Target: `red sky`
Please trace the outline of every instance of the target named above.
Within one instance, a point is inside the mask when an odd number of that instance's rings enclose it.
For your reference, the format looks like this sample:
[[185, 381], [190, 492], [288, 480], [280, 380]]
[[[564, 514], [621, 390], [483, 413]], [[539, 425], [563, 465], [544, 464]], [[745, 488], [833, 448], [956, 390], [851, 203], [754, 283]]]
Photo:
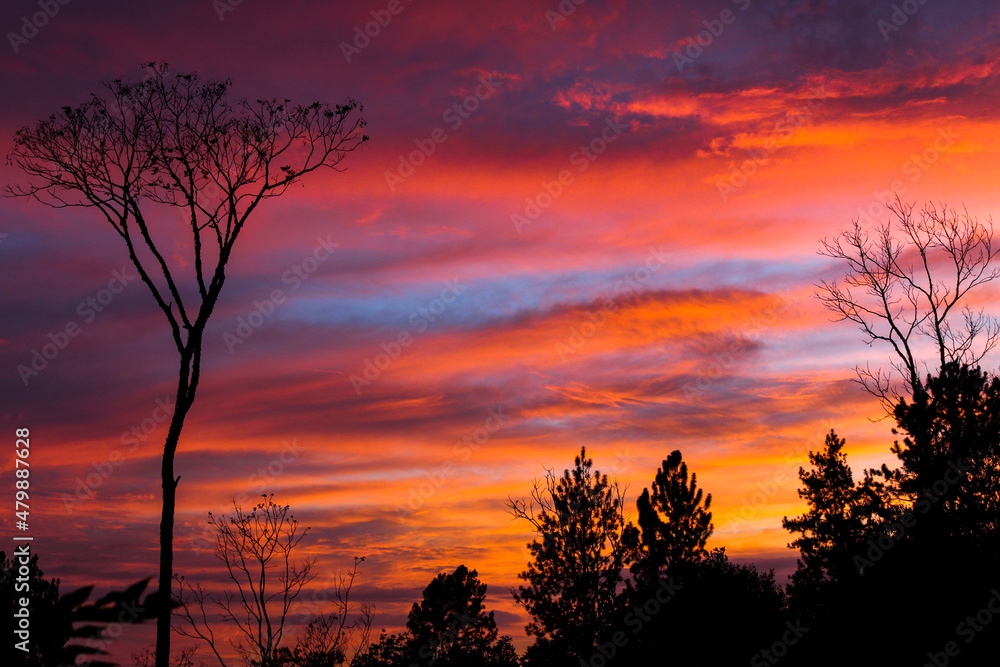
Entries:
[[[141, 78], [140, 62], [167, 61], [170, 71], [233, 79], [237, 96], [362, 101], [371, 141], [346, 161], [347, 172], [318, 175], [261, 210], [242, 237], [208, 335], [204, 378], [178, 454], [177, 569], [193, 578], [219, 577], [217, 563], [195, 547], [208, 511], [221, 512], [233, 497], [271, 491], [313, 529], [307, 543], [325, 575], [367, 555], [360, 593], [378, 604], [377, 627], [396, 628], [431, 577], [463, 563], [480, 571], [502, 629], [523, 644], [524, 618], [506, 591], [526, 562], [530, 533], [503, 511], [507, 496], [524, 497], [546, 468], [564, 469], [584, 444], [598, 467], [628, 486], [632, 502], [670, 451], [678, 448], [713, 500], [716, 546], [786, 577], [795, 564], [779, 519], [799, 512], [796, 471], [831, 427], [846, 437], [854, 471], [889, 460], [890, 430], [876, 403], [851, 382], [855, 363], [886, 363], [887, 350], [867, 347], [848, 324], [834, 324], [813, 295], [817, 282], [838, 277], [844, 267], [817, 254], [820, 239], [839, 233], [860, 215], [868, 227], [889, 219], [883, 202], [895, 192], [908, 202], [944, 202], [984, 218], [997, 209], [999, 30], [994, 3], [931, 2], [894, 21], [892, 2], [585, 2], [564, 18], [557, 2], [409, 2], [361, 48], [344, 48], [386, 3], [258, 2], [68, 3], [34, 34], [23, 27], [38, 5], [18, 0], [0, 10], [0, 28], [31, 39], [7, 38], [0, 73], [0, 145], [6, 155], [16, 129], [86, 96], [113, 77]], [[133, 280], [99, 312], [87, 306], [126, 264], [125, 248], [96, 215], [5, 199], [0, 220], [2, 423], [32, 429], [35, 544], [46, 573], [63, 578], [63, 586], [120, 584], [155, 574], [161, 438], [157, 400], [172, 395], [175, 359], [167, 328], [144, 286]], [[38, 376], [23, 382], [17, 369], [71, 321], [83, 329]], [[286, 297], [241, 344], [226, 338], [277, 288]], [[289, 277], [321, 244], [337, 246], [304, 280]], [[405, 331], [413, 341], [394, 358], [378, 358]], [[130, 630], [130, 646], [152, 640], [152, 626]], [[90, 498], [68, 501], [91, 475]], [[478, 432], [494, 413], [504, 416], [499, 429]], [[359, 384], [368, 362], [387, 366]], [[466, 436], [482, 440], [476, 449], [456, 446]], [[23, 178], [5, 164], [4, 183]]]

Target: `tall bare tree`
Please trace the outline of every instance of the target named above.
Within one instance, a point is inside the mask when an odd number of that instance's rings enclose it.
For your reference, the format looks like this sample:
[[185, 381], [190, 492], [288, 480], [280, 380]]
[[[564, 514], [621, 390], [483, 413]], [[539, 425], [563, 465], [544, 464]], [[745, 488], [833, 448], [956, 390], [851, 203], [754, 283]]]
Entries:
[[[337, 169], [344, 158], [366, 140], [360, 104], [352, 100], [333, 106], [318, 102], [300, 106], [284, 99], [228, 102], [231, 80], [202, 82], [196, 74], [168, 76], [165, 64], [146, 63], [151, 75], [136, 84], [116, 79], [103, 85], [105, 90], [76, 107], [67, 106], [47, 118], [17, 131], [8, 160], [31, 176], [30, 183], [6, 188], [9, 194], [27, 197], [56, 208], [77, 207], [97, 209], [124, 243], [129, 257], [166, 319], [180, 360], [175, 406], [165, 441], [161, 472], [163, 502], [160, 529], [159, 596], [169, 601], [172, 581], [174, 511], [178, 478], [174, 472], [174, 460], [184, 422], [193, 404], [200, 377], [204, 333], [225, 281], [226, 267], [245, 224], [263, 200], [282, 195], [291, 184], [322, 168]], [[177, 262], [166, 250], [183, 237], [165, 232], [154, 211], [165, 208], [181, 211], [182, 229], [192, 245], [192, 260]], [[157, 621], [156, 666], [169, 667], [170, 609], [163, 603]]]
[[[1000, 320], [968, 305], [968, 293], [1000, 276], [995, 261], [1000, 250], [992, 246], [992, 221], [981, 222], [964, 211], [929, 204], [916, 214], [914, 204], [907, 204], [897, 197], [888, 207], [893, 216], [890, 221], [869, 232], [857, 220], [841, 236], [821, 241], [820, 254], [847, 262], [847, 272], [842, 281], [821, 281], [818, 297], [839, 319], [857, 323], [870, 345], [877, 341], [889, 344], [894, 356], [890, 369], [856, 366], [858, 380], [868, 392], [880, 398], [889, 415], [900, 395], [900, 381], [916, 396], [922, 389], [922, 376], [928, 361], [942, 368], [950, 361], [973, 366], [1000, 342]], [[923, 350], [929, 346], [926, 359]]]

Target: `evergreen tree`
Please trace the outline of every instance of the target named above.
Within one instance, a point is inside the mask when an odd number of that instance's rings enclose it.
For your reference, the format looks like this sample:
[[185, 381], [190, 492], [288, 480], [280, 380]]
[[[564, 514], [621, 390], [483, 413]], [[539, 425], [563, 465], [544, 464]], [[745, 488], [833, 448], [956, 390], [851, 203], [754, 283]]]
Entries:
[[493, 613], [485, 611], [486, 584], [479, 581], [477, 572], [461, 564], [452, 574], [440, 574], [424, 589], [422, 602], [414, 604], [408, 616], [407, 627], [411, 635], [410, 643], [419, 663], [455, 667], [469, 665], [516, 665], [516, 658], [508, 662], [503, 659], [503, 646], [509, 646], [509, 639], [498, 648], [498, 633]]
[[[810, 504], [807, 514], [782, 521], [786, 529], [802, 535], [789, 545], [800, 549], [802, 556], [789, 588], [791, 613], [815, 627], [802, 646], [810, 665], [841, 665], [862, 655], [873, 664], [917, 662], [956, 637], [956, 624], [941, 619], [961, 619], [983, 605], [982, 596], [997, 586], [997, 540], [987, 519], [996, 493], [989, 450], [993, 420], [989, 383], [980, 373], [946, 366], [944, 375], [928, 378], [926, 392], [919, 390], [912, 401], [900, 400], [896, 412], [898, 428], [907, 438], [892, 447], [903, 465], [895, 470], [868, 471], [862, 483], [855, 483], [843, 451], [844, 441], [831, 431], [824, 450], [810, 454], [813, 470], [799, 470], [804, 487], [799, 493]], [[1000, 632], [986, 627], [954, 663], [974, 665], [1000, 644]], [[948, 464], [961, 461], [968, 473]], [[913, 613], [921, 609], [933, 609], [933, 613]], [[850, 647], [839, 640], [851, 636]]]
[[[969, 365], [950, 362], [943, 364], [940, 374], [929, 376], [912, 398], [899, 400], [893, 413], [903, 442], [896, 441], [891, 449], [901, 463], [894, 471], [884, 465], [880, 473], [904, 509], [888, 535], [864, 559], [877, 562], [865, 576], [865, 590], [877, 593], [878, 604], [858, 615], [859, 621], [871, 624], [884, 617], [895, 620], [881, 627], [897, 636], [908, 637], [915, 657], [922, 658], [956, 637], [958, 620], [968, 619], [1000, 585], [1000, 506], [1000, 459], [1000, 381]], [[975, 632], [975, 641], [965, 645], [953, 664], [980, 665], [994, 661], [1000, 646], [1000, 626], [990, 623]], [[912, 616], [913, 609], [933, 609], [935, 613]], [[877, 652], [877, 638], [871, 639], [872, 651]], [[948, 624], [941, 619], [959, 619]]]
[[517, 659], [510, 637], [499, 637], [493, 612], [486, 612], [484, 604], [487, 588], [478, 578], [477, 572], [461, 565], [452, 573], [438, 575], [424, 590], [421, 602], [413, 605], [408, 615], [407, 632], [399, 634], [388, 634], [383, 630], [379, 638], [352, 661], [352, 667], [406, 667], [434, 665], [438, 667], [517, 667]]
[[928, 376], [924, 390], [916, 393], [911, 400], [901, 399], [895, 408], [894, 415], [899, 428], [893, 433], [906, 434], [902, 442], [896, 441], [891, 449], [902, 465], [894, 471], [883, 466], [882, 473], [902, 497], [912, 504], [915, 512], [922, 516], [920, 532], [934, 539], [948, 538], [975, 539], [985, 536], [996, 536], [1000, 530], [1000, 427], [1000, 378], [988, 376], [978, 368], [948, 362], [937, 376]]
[[654, 478], [651, 489], [644, 489], [637, 502], [639, 528], [628, 527], [628, 543], [636, 549], [636, 561], [630, 569], [640, 588], [654, 588], [661, 577], [671, 574], [681, 564], [698, 560], [704, 556], [706, 542], [713, 531], [711, 507], [711, 493], [703, 497], [703, 491], [697, 487], [697, 477], [692, 473], [689, 480], [687, 465], [682, 460], [681, 452], [675, 450], [663, 461]]
[[515, 599], [533, 616], [526, 630], [543, 644], [534, 653], [544, 652], [552, 661], [561, 660], [574, 665], [593, 656], [598, 642], [612, 631], [613, 621], [621, 601], [618, 592], [626, 552], [624, 542], [623, 495], [618, 486], [596, 470], [583, 447], [571, 470], [566, 470], [560, 479], [550, 470], [543, 486], [537, 482], [530, 502], [510, 500], [510, 509], [513, 516], [529, 521], [539, 537], [528, 545], [532, 560], [519, 578], [527, 583], [512, 591]]
[[893, 513], [889, 507], [884, 485], [868, 474], [861, 483], [856, 483], [843, 451], [845, 441], [832, 430], [827, 434], [823, 450], [809, 453], [812, 470], [798, 469], [803, 486], [797, 493], [808, 503], [809, 511], [795, 518], [784, 517], [782, 526], [790, 532], [801, 534], [788, 545], [801, 551], [797, 570], [793, 575], [790, 590], [796, 613], [814, 618], [828, 601], [837, 585], [854, 585], [861, 573], [857, 558], [864, 553], [865, 541], [877, 537]]

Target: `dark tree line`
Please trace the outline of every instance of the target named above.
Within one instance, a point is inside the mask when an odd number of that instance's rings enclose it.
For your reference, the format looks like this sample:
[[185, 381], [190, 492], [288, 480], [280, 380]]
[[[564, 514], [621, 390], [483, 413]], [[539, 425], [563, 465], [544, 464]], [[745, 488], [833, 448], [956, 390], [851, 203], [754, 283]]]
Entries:
[[[787, 529], [801, 536], [792, 543], [803, 554], [789, 589], [791, 608], [814, 627], [802, 648], [816, 656], [812, 664], [833, 665], [862, 656], [864, 660], [922, 664], [937, 655], [940, 664], [989, 664], [1000, 649], [1000, 626], [981, 622], [996, 613], [987, 609], [1000, 583], [1000, 496], [997, 476], [1000, 468], [1000, 379], [974, 368], [949, 361], [938, 375], [926, 377], [913, 399], [900, 399], [894, 410], [897, 439], [891, 449], [899, 461], [899, 467], [867, 470], [861, 480], [854, 479], [842, 450], [844, 441], [831, 432], [822, 451], [811, 454], [812, 471], [799, 471], [805, 488], [799, 493], [810, 505], [805, 515], [783, 521]], [[992, 605], [1000, 612], [999, 595]]]
[[968, 365], [948, 361], [938, 374], [920, 379], [917, 396], [899, 399], [893, 411], [897, 440], [889, 448], [899, 465], [868, 470], [857, 480], [847, 462], [844, 440], [831, 430], [822, 449], [809, 453], [810, 467], [798, 471], [806, 513], [782, 520], [801, 558], [788, 586], [780, 586], [772, 573], [729, 561], [724, 548], [705, 550], [712, 531], [711, 495], [704, 495], [676, 450], [665, 461], [636, 503], [637, 526], [626, 523], [618, 486], [594, 469], [584, 450], [558, 481], [551, 473], [546, 485], [536, 485], [532, 502], [511, 501], [511, 513], [532, 523], [537, 538], [528, 546], [531, 560], [514, 595], [533, 618], [526, 629], [535, 640], [521, 660], [524, 665], [680, 664], [685, 665], [786, 665], [993, 664], [1000, 645], [1000, 379]]
[[704, 496], [677, 451], [667, 458], [637, 502], [638, 526], [626, 525], [619, 486], [593, 470], [584, 450], [559, 481], [550, 473], [544, 486], [536, 484], [531, 502], [510, 501], [513, 516], [528, 520], [538, 537], [529, 545], [531, 561], [514, 596], [534, 618], [525, 629], [537, 639], [523, 658], [524, 665], [601, 665], [610, 664], [757, 665], [994, 664], [1000, 643], [1000, 591], [1000, 513], [1000, 379], [978, 367], [1000, 339], [998, 320], [968, 306], [968, 293], [997, 278], [992, 227], [950, 208], [929, 206], [919, 212], [898, 200], [889, 208], [895, 219], [870, 233], [857, 224], [839, 238], [823, 242], [821, 253], [848, 264], [843, 283], [822, 281], [820, 298], [839, 318], [858, 324], [869, 343], [885, 343], [893, 356], [887, 369], [857, 366], [858, 382], [881, 401], [898, 437], [889, 449], [898, 464], [865, 471], [857, 480], [847, 462], [844, 440], [831, 431], [821, 451], [810, 453], [810, 469], [799, 470], [806, 513], [782, 520], [801, 558], [787, 588], [753, 566], [730, 563], [723, 548], [705, 552], [712, 531], [710, 495]]
[[706, 551], [706, 543], [712, 532], [711, 495], [705, 495], [677, 451], [672, 452], [656, 472], [651, 488], [644, 489], [636, 503], [638, 526], [626, 521], [621, 489], [594, 468], [584, 449], [558, 481], [551, 472], [544, 485], [536, 484], [531, 501], [510, 500], [509, 509], [515, 517], [528, 520], [538, 536], [528, 547], [533, 560], [519, 577], [525, 582], [512, 593], [533, 618], [526, 629], [535, 640], [522, 659], [522, 664], [555, 666], [661, 664], [666, 658], [683, 665], [727, 665], [749, 660], [762, 640], [782, 634], [786, 599], [772, 572], [760, 573], [754, 566], [732, 563], [722, 548]]
[[[890, 448], [899, 466], [866, 470], [857, 480], [844, 454], [845, 441], [831, 430], [821, 450], [809, 453], [810, 466], [799, 470], [805, 513], [782, 521], [801, 557], [787, 588], [752, 565], [731, 562], [724, 548], [706, 548], [713, 529], [710, 494], [704, 493], [677, 450], [668, 455], [636, 503], [637, 526], [626, 520], [622, 490], [595, 468], [585, 449], [559, 478], [550, 472], [544, 483], [537, 483], [530, 501], [509, 501], [510, 513], [529, 522], [535, 533], [521, 585], [511, 592], [532, 618], [526, 629], [534, 642], [518, 657], [509, 637], [499, 635], [493, 613], [485, 610], [486, 586], [466, 565], [432, 579], [409, 613], [404, 633], [381, 635], [349, 656], [334, 641], [320, 651], [275, 646], [266, 662], [281, 667], [323, 667], [346, 664], [358, 667], [486, 667], [666, 664], [693, 665], [776, 665], [993, 664], [1000, 644], [1000, 572], [1000, 379], [968, 365], [947, 362], [941, 372], [921, 380], [917, 396], [899, 399], [893, 412], [897, 439]], [[89, 652], [81, 638], [96, 638], [120, 609], [136, 604], [146, 582], [84, 606], [89, 589], [59, 598], [57, 581], [46, 580], [32, 560], [33, 610], [40, 627], [29, 660], [13, 655], [11, 664], [53, 665], [49, 656]], [[217, 524], [241, 527], [242, 541], [259, 533], [277, 544], [296, 540], [296, 531], [263, 528], [237, 519]], [[12, 588], [17, 565], [5, 560], [3, 587]], [[266, 501], [261, 508], [282, 512], [288, 509]], [[262, 664], [245, 654], [244, 665]], [[146, 604], [141, 621], [156, 607]]]

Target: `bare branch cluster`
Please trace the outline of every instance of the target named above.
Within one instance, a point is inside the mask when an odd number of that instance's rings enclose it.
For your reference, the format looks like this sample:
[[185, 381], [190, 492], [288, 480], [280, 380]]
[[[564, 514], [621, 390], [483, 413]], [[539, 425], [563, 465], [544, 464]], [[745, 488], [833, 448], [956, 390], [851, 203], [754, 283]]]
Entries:
[[333, 584], [333, 608], [331, 612], [321, 614], [309, 623], [297, 640], [296, 645], [289, 653], [290, 663], [304, 667], [323, 667], [327, 665], [351, 664], [356, 656], [366, 650], [371, 640], [371, 630], [375, 615], [375, 605], [370, 602], [360, 602], [356, 612], [350, 597], [364, 557], [355, 557], [352, 569], [345, 573], [338, 573]]
[[[105, 85], [106, 95], [95, 95], [77, 107], [63, 107], [60, 112], [18, 131], [7, 159], [32, 177], [30, 184], [7, 187], [9, 195], [28, 197], [54, 207], [85, 207], [98, 209], [127, 246], [130, 258], [169, 322], [177, 349], [183, 353], [186, 343], [183, 329], [203, 329], [223, 284], [225, 265], [249, 216], [264, 199], [279, 196], [304, 175], [324, 167], [340, 171], [339, 163], [369, 137], [361, 132], [366, 123], [357, 113], [362, 107], [353, 100], [334, 106], [318, 102], [298, 106], [285, 99], [227, 102], [230, 80], [202, 82], [196, 74], [167, 76], [165, 64], [146, 63], [152, 75], [141, 82], [129, 83], [117, 78]], [[193, 242], [195, 279], [200, 307], [186, 305], [175, 273], [155, 237], [151, 203], [179, 208]]]
[[890, 370], [865, 365], [856, 368], [859, 382], [891, 410], [900, 395], [900, 379], [915, 395], [922, 387], [921, 375], [929, 371], [921, 354], [921, 340], [934, 348], [934, 363], [939, 368], [950, 362], [975, 365], [1000, 342], [1000, 320], [968, 305], [969, 292], [996, 279], [1000, 273], [994, 262], [1000, 249], [994, 247], [992, 221], [980, 222], [967, 212], [929, 204], [915, 215], [913, 206], [898, 199], [888, 206], [894, 219], [870, 232], [855, 220], [851, 228], [838, 237], [823, 240], [820, 254], [847, 262], [848, 270], [842, 281], [821, 281], [818, 297], [840, 319], [858, 324], [870, 345], [877, 341], [889, 344], [894, 355]]
[[[263, 501], [247, 512], [234, 502], [234, 516], [209, 516], [209, 522], [217, 532], [216, 555], [226, 568], [230, 579], [235, 585], [235, 592], [227, 592], [223, 600], [213, 603], [221, 613], [222, 620], [234, 623], [241, 638], [231, 644], [245, 663], [271, 667], [275, 666], [278, 648], [283, 638], [290, 608], [306, 584], [312, 579], [315, 560], [292, 563], [291, 553], [308, 532], [308, 528], [300, 532], [297, 520], [289, 511], [289, 506], [276, 505], [271, 497], [265, 496]], [[178, 577], [178, 599], [181, 605], [179, 615], [183, 622], [174, 628], [180, 635], [201, 640], [207, 643], [222, 666], [227, 665], [219, 650], [219, 643], [211, 627], [206, 606], [212, 607], [210, 596], [200, 584], [192, 586]]]

